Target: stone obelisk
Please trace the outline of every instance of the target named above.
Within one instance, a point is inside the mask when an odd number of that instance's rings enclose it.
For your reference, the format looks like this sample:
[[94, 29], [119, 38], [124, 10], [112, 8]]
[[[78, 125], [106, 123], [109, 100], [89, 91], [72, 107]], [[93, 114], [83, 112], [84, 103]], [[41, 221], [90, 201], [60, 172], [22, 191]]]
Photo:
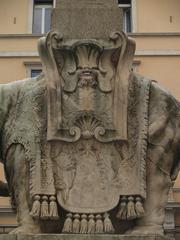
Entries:
[[52, 29], [62, 33], [64, 38], [81, 39], [101, 39], [108, 38], [110, 33], [122, 30], [122, 10], [118, 7], [117, 0], [60, 0], [56, 0], [56, 7], [53, 12], [52, 19]]

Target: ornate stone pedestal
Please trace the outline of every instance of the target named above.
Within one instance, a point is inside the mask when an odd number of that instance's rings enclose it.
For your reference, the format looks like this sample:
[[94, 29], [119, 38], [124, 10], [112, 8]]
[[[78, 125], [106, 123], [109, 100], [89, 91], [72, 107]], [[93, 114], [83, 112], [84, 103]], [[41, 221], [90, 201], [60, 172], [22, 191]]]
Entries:
[[139, 236], [138, 235], [134, 236], [130, 235], [77, 235], [79, 234], [74, 235], [68, 234], [69, 235], [61, 234], [40, 234], [38, 235], [0, 235], [0, 240], [173, 240], [175, 239], [159, 235]]

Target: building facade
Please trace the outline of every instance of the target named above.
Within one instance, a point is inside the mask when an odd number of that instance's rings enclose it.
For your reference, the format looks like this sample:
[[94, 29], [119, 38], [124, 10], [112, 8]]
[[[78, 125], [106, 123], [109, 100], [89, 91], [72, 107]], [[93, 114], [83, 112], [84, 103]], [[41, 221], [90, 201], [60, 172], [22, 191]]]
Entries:
[[[123, 9], [123, 23], [124, 29], [136, 42], [136, 51], [134, 61], [134, 70], [140, 74], [147, 76], [152, 79], [156, 80], [173, 94], [176, 98], [180, 100], [180, 13], [180, 0], [116, 0], [119, 7]], [[42, 68], [37, 50], [37, 42], [40, 37], [49, 31], [51, 22], [51, 11], [56, 4], [56, 0], [1, 0], [0, 15], [0, 83], [4, 83], [35, 76], [40, 74]], [[175, 234], [177, 238], [180, 237], [180, 176], [172, 187], [167, 205], [165, 227], [167, 233], [171, 235]], [[0, 198], [0, 233], [7, 232], [12, 228], [16, 226], [16, 220], [10, 206], [8, 198]], [[0, 169], [0, 179], [4, 179], [3, 168], [1, 164]]]

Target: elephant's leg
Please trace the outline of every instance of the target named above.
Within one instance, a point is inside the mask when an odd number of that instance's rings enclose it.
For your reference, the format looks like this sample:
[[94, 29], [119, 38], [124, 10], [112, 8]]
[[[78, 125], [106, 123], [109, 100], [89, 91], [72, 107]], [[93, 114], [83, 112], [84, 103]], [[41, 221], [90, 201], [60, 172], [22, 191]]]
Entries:
[[145, 204], [145, 208], [146, 212], [144, 217], [138, 220], [137, 219], [137, 224], [130, 233], [133, 234], [162, 234], [164, 233], [163, 226], [165, 215], [165, 208], [168, 196], [168, 193], [171, 185], [171, 181], [168, 173], [162, 171], [155, 163], [148, 159], [147, 166], [147, 198]]
[[23, 146], [19, 144], [15, 144], [10, 147], [10, 148], [7, 154], [6, 163], [6, 172], [10, 189], [14, 196], [14, 199], [17, 212], [17, 219], [19, 227], [12, 231], [11, 234], [18, 234], [20, 233], [22, 234], [41, 233], [39, 223], [34, 221], [30, 215], [28, 201], [29, 190], [28, 183], [29, 174], [28, 173], [28, 164], [25, 158], [25, 154]]

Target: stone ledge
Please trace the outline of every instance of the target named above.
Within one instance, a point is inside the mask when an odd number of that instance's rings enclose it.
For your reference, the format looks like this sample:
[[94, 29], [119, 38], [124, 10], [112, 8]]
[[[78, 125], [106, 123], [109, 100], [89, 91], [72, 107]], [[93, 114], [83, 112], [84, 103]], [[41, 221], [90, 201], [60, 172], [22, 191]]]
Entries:
[[27, 235], [13, 235], [4, 234], [0, 235], [0, 240], [73, 240], [71, 239], [76, 240], [174, 240], [174, 238], [171, 238], [159, 235], [134, 235], [136, 236], [128, 235], [82, 235], [62, 234], [47, 234]]

